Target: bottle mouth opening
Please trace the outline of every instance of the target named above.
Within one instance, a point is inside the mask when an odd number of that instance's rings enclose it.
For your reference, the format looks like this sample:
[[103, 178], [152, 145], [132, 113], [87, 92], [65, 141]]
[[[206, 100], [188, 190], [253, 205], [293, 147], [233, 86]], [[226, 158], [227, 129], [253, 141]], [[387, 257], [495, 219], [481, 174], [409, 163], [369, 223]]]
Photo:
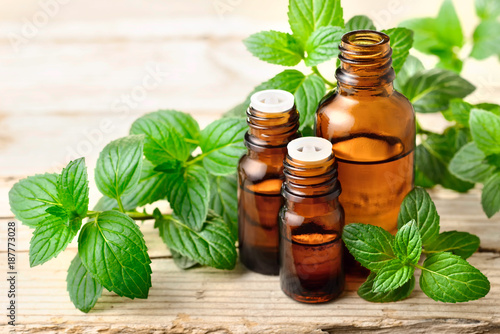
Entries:
[[355, 30], [357, 31], [352, 31], [343, 35], [342, 38], [342, 42], [348, 45], [359, 47], [371, 47], [381, 45], [389, 42], [390, 40], [389, 36], [381, 32], [369, 30]]

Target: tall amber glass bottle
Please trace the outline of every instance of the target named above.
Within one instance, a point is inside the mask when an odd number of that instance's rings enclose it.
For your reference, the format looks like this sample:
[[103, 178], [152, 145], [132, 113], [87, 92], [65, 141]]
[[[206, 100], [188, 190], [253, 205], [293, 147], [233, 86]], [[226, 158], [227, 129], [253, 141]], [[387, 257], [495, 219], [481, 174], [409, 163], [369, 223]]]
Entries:
[[239, 182], [238, 198], [239, 242], [240, 260], [249, 269], [256, 272], [269, 275], [279, 275], [279, 242], [278, 215], [283, 202], [281, 191], [283, 179], [283, 163], [287, 150], [287, 144], [297, 136], [299, 115], [294, 105], [294, 96], [286, 91], [276, 90], [266, 90], [254, 94], [251, 98], [251, 104], [247, 111], [247, 122], [249, 126], [249, 130], [245, 137], [245, 143], [249, 152], [241, 158], [238, 168]]
[[400, 205], [405, 196], [413, 187], [413, 173], [415, 138], [415, 118], [413, 109], [409, 101], [401, 94], [394, 90], [392, 83], [396, 75], [392, 67], [390, 41], [388, 36], [377, 31], [361, 30], [347, 33], [342, 37], [339, 58], [342, 65], [336, 70], [337, 89], [325, 97], [318, 108], [316, 120], [316, 134], [331, 141], [338, 163], [339, 177], [343, 190], [340, 200], [345, 210], [346, 223], [359, 222], [379, 226], [394, 234], [397, 229], [397, 218]]
[[282, 290], [292, 298], [298, 301], [308, 303], [315, 303], [326, 302], [335, 298], [343, 291], [344, 283], [342, 230], [344, 225], [344, 212], [338, 200], [341, 189], [337, 177], [337, 163], [332, 151], [332, 144], [326, 139], [314, 137], [304, 137], [292, 141], [288, 146], [288, 154], [284, 164], [285, 182], [283, 186], [283, 195], [285, 199], [285, 204], [280, 214], [280, 278]]

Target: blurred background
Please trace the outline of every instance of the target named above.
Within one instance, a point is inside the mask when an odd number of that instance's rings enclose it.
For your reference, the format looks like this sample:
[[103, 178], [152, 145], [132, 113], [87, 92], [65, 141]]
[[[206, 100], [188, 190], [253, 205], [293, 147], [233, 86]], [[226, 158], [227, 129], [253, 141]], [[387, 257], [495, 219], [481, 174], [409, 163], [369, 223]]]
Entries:
[[[284, 68], [260, 61], [247, 51], [241, 41], [251, 34], [261, 30], [289, 31], [287, 16], [288, 0], [134, 0], [2, 0], [0, 8], [0, 171], [4, 186], [24, 176], [47, 171], [58, 171], [71, 159], [86, 155], [88, 166], [93, 166], [100, 150], [111, 140], [127, 134], [130, 124], [143, 113], [160, 109], [175, 109], [191, 113], [204, 126], [244, 99], [254, 86], [280, 72]], [[403, 20], [415, 17], [435, 17], [442, 1], [430, 0], [413, 1], [409, 0], [343, 0], [345, 21], [353, 16], [363, 14], [371, 17], [378, 29], [395, 27]], [[497, 56], [481, 61], [467, 59], [461, 74], [476, 86], [477, 90], [468, 100], [475, 103], [484, 101], [500, 103], [500, 67]], [[454, 0], [468, 44], [459, 53], [465, 58], [471, 51], [470, 41], [478, 21], [473, 0]], [[335, 64], [333, 60], [320, 66], [321, 71], [332, 80]], [[412, 51], [430, 68], [438, 61], [435, 57], [421, 55]]]

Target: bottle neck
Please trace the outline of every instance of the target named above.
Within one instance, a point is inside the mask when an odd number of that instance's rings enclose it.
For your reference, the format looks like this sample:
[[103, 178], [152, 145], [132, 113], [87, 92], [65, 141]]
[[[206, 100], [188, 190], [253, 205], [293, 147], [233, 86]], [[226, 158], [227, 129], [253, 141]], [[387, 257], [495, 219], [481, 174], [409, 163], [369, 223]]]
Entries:
[[262, 112], [250, 107], [247, 110], [247, 123], [249, 126], [249, 130], [245, 138], [245, 143], [250, 150], [259, 151], [265, 148], [272, 148], [285, 147], [292, 140], [298, 137], [297, 133], [299, 126], [299, 115], [294, 105], [290, 110], [279, 112]]
[[325, 160], [310, 162], [305, 162], [294, 160], [288, 154], [284, 162], [284, 170], [285, 180], [283, 188], [283, 194], [286, 199], [292, 202], [301, 202], [309, 199], [315, 201], [329, 201], [335, 199], [340, 195], [341, 189], [340, 184], [338, 181], [337, 163], [333, 154]]
[[367, 30], [360, 30], [348, 33], [343, 36], [339, 47], [340, 51], [339, 58], [341, 65], [336, 71], [336, 76], [338, 84], [338, 93], [348, 95], [353, 94], [390, 95], [393, 91], [393, 85], [392, 83], [395, 78], [395, 73], [392, 67], [392, 50], [390, 46], [390, 40], [387, 35], [379, 32]]

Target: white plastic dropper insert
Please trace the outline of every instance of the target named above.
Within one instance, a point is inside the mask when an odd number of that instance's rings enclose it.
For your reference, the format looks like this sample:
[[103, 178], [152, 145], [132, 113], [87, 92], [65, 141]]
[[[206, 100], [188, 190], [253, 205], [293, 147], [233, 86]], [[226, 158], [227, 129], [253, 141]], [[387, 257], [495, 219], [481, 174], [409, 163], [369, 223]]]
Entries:
[[324, 160], [330, 157], [333, 153], [332, 148], [332, 143], [326, 139], [317, 137], [303, 137], [291, 141], [287, 146], [288, 155], [294, 160], [305, 162], [316, 162]]
[[254, 109], [261, 112], [268, 113], [277, 113], [286, 111], [291, 109], [294, 105], [294, 95], [286, 91], [282, 90], [264, 90], [253, 94], [250, 99], [251, 101], [250, 106]]

